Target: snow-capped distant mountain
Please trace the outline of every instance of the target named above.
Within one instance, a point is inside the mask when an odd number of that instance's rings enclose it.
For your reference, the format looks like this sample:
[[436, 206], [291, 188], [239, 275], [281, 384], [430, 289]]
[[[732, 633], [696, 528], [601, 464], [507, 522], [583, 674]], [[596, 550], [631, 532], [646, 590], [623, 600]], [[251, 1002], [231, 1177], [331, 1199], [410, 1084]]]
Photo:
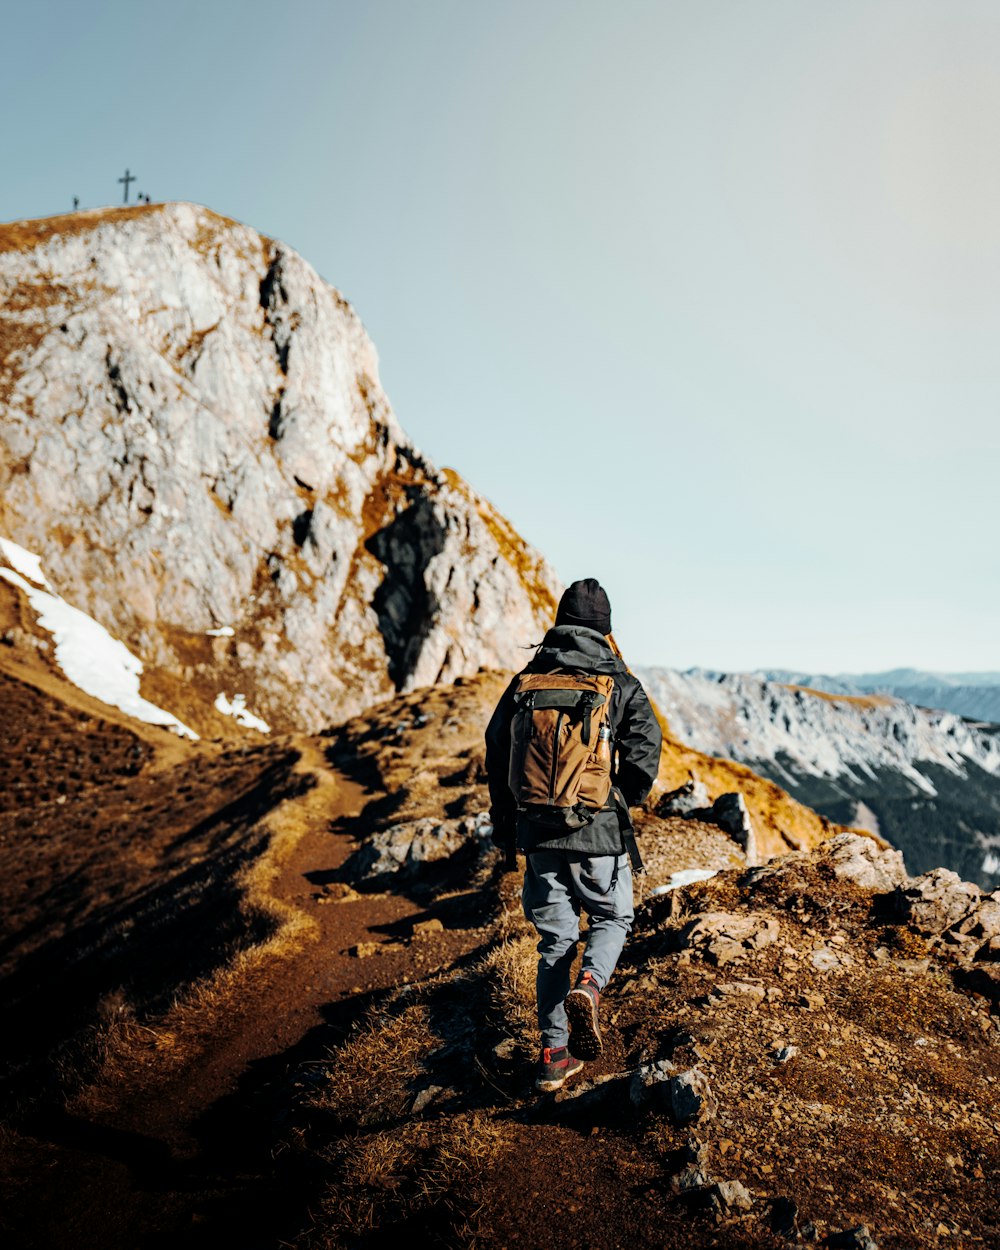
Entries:
[[902, 851], [911, 873], [943, 865], [991, 889], [1000, 884], [1000, 726], [972, 724], [952, 712], [917, 707], [887, 694], [821, 692], [799, 680], [779, 683], [757, 674], [733, 674], [653, 668], [636, 670], [677, 737], [708, 754], [739, 760], [788, 789], [793, 796], [840, 823], [864, 826], [882, 834]]
[[789, 670], [762, 670], [760, 675], [774, 681], [805, 686], [833, 693], [846, 694], [887, 693], [917, 706], [951, 711], [970, 719], [1000, 723], [1000, 672], [971, 672], [950, 674], [901, 668], [879, 673], [828, 675], [796, 672]]

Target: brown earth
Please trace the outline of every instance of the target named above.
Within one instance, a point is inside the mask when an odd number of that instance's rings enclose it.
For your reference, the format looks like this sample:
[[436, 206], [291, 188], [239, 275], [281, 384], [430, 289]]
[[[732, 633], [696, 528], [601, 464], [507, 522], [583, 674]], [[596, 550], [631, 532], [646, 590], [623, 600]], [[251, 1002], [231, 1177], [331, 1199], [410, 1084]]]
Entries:
[[[232, 736], [194, 745], [131, 721], [65, 685], [41, 651], [24, 642], [0, 649], [0, 779], [0, 903], [4, 917], [0, 996], [4, 1008], [2, 1172], [4, 1245], [29, 1248], [380, 1247], [407, 1237], [451, 1247], [786, 1246], [797, 1236], [774, 1228], [784, 1198], [797, 1207], [798, 1233], [821, 1237], [864, 1222], [882, 1247], [1000, 1245], [994, 1198], [998, 1166], [998, 1029], [986, 999], [959, 988], [948, 962], [879, 911], [877, 898], [830, 873], [821, 855], [790, 855], [772, 875], [747, 874], [739, 848], [713, 826], [639, 813], [647, 867], [635, 932], [603, 1003], [606, 1051], [557, 1097], [534, 1095], [533, 938], [519, 912], [517, 874], [503, 873], [488, 843], [469, 839], [451, 855], [366, 879], [358, 866], [371, 839], [408, 822], [474, 819], [486, 806], [480, 743], [484, 721], [506, 678], [497, 672], [401, 697], [319, 738]], [[681, 1129], [658, 1102], [632, 1103], [632, 1073], [659, 1060], [704, 1071], [716, 1111]], [[718, 911], [773, 925], [777, 938], [719, 967], [682, 937], [687, 920]], [[709, 1180], [740, 1180], [754, 1205], [716, 1219], [707, 1205]], [[687, 866], [725, 870], [713, 880], [658, 897], [651, 891]], [[678, 1193], [686, 1157], [700, 1159], [706, 1183]]]

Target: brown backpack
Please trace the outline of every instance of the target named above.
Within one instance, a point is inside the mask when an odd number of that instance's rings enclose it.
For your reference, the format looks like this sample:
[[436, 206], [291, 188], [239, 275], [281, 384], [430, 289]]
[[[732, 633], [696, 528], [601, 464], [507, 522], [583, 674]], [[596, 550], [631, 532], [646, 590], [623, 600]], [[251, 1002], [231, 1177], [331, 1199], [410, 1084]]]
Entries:
[[607, 803], [611, 787], [610, 701], [614, 685], [614, 677], [603, 675], [550, 673], [520, 675], [514, 695], [515, 709], [511, 725], [510, 786], [519, 810], [541, 823], [575, 830], [590, 822]]

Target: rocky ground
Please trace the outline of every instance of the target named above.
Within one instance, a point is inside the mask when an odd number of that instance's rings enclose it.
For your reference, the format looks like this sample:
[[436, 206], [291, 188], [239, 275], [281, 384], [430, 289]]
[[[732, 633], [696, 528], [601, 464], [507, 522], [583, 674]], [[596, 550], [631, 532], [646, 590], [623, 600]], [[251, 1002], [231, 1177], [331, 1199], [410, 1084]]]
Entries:
[[[504, 872], [488, 839], [480, 734], [506, 677], [492, 672], [400, 697], [322, 736], [185, 743], [100, 709], [24, 652], [0, 655], [4, 705], [17, 708], [2, 734], [4, 903], [5, 1121], [0, 1147], [5, 1244], [49, 1250], [170, 1246], [313, 1249], [384, 1246], [408, 1235], [439, 1246], [530, 1247], [877, 1245], [882, 1247], [996, 1245], [999, 901], [942, 873], [907, 879], [896, 854], [852, 834], [754, 866], [737, 840], [703, 817], [666, 816], [660, 799], [638, 814], [648, 873], [639, 886], [636, 929], [604, 999], [605, 1053], [555, 1097], [534, 1095], [533, 940], [519, 911], [517, 873]], [[717, 870], [714, 878], [663, 893], [678, 870]], [[667, 785], [686, 774], [668, 748], [662, 778]]]

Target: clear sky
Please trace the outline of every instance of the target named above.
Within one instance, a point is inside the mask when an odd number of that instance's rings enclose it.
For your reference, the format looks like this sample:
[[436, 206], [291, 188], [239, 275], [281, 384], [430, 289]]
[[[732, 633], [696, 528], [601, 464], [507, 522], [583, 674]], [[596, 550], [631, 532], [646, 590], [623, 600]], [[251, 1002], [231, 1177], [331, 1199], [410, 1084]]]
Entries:
[[0, 220], [119, 201], [126, 164], [153, 198], [203, 202], [295, 247], [354, 303], [378, 347], [383, 382], [403, 426], [434, 463], [454, 466], [550, 558], [564, 582], [595, 575], [608, 587], [621, 646], [633, 662], [719, 667], [1000, 669], [1000, 350], [1000, 6], [993, 0], [705, 0], [638, 2], [468, 0], [73, 2], [34, 0], [4, 14], [0, 144]]

